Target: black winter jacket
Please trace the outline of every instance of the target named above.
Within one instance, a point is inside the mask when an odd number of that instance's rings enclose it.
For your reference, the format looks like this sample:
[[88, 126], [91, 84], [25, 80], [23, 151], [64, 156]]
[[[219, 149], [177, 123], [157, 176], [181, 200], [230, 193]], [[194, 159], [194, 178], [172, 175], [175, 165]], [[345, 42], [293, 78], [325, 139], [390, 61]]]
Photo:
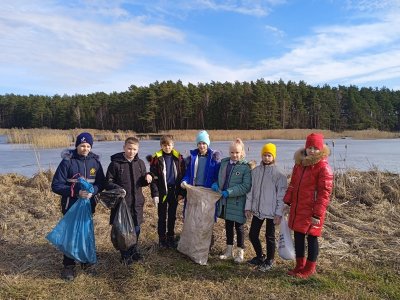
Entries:
[[[59, 165], [54, 175], [51, 187], [53, 192], [61, 196], [61, 205], [62, 213], [65, 214], [72, 205], [77, 201], [80, 188], [80, 183], [76, 181], [79, 176], [83, 177], [94, 186], [94, 195], [101, 191], [102, 191], [105, 181], [104, 173], [98, 155], [91, 152], [86, 156], [79, 156], [76, 150], [69, 150], [63, 151], [62, 156], [63, 159]], [[92, 212], [94, 214], [96, 202], [93, 197], [91, 198]]]
[[[111, 155], [111, 162], [107, 169], [106, 180], [106, 189], [124, 188], [126, 192], [126, 202], [132, 214], [134, 223], [136, 226], [141, 224], [143, 221], [143, 210], [145, 199], [142, 191], [142, 187], [149, 185], [145, 179], [146, 174], [146, 168], [144, 162], [136, 155], [132, 161], [130, 162], [126, 159], [123, 152]], [[110, 224], [112, 224], [118, 207], [111, 210], [110, 220]]]

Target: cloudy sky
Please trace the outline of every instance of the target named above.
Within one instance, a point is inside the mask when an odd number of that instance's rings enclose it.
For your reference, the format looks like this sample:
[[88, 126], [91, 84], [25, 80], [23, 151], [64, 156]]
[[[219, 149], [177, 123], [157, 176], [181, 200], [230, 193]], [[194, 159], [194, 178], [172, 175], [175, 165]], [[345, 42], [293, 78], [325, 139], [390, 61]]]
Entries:
[[396, 90], [400, 90], [400, 0], [177, 0], [142, 0], [1, 0], [0, 13], [0, 95], [12, 93], [20, 95], [88, 94], [101, 91], [106, 93], [126, 91], [130, 85], [145, 86], [156, 81], [170, 80], [194, 83], [248, 81], [262, 79], [273, 81], [303, 81], [312, 85], [352, 85], [372, 87], [386, 87]]

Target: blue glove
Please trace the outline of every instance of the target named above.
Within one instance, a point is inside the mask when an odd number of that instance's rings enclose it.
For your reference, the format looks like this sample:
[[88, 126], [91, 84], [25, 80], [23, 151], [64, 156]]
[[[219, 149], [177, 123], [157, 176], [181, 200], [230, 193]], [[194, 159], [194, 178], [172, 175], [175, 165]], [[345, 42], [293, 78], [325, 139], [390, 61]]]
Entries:
[[223, 192], [221, 193], [223, 198], [228, 198], [229, 194], [228, 191], [224, 190], [225, 191], [221, 191]]
[[212, 184], [211, 189], [216, 192], [219, 190], [219, 187], [217, 182], [216, 182]]

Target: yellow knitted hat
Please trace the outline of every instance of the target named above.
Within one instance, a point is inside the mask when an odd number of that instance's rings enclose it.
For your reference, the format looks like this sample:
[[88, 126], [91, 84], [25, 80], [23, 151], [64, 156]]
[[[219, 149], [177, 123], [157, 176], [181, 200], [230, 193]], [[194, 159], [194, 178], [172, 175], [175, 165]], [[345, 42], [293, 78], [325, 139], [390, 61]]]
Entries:
[[262, 147], [261, 154], [262, 155], [267, 152], [268, 152], [273, 155], [274, 159], [276, 158], [276, 145], [271, 143], [268, 143], [266, 144]]

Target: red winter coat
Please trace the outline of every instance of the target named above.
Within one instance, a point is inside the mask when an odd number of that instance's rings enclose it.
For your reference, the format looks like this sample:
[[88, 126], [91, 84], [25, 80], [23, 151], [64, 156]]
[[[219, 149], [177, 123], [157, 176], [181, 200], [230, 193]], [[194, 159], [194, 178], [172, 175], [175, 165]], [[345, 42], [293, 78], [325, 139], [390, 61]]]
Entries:
[[[295, 154], [295, 165], [292, 172], [291, 181], [284, 198], [284, 202], [290, 206], [290, 210], [288, 224], [291, 229], [298, 232], [315, 236], [320, 236], [324, 222], [327, 207], [329, 203], [333, 185], [333, 174], [326, 157], [330, 155], [330, 149], [325, 145], [323, 149], [319, 154], [312, 156], [305, 156], [305, 149], [298, 150]], [[312, 225], [311, 221], [312, 217], [320, 219], [320, 225]]]

